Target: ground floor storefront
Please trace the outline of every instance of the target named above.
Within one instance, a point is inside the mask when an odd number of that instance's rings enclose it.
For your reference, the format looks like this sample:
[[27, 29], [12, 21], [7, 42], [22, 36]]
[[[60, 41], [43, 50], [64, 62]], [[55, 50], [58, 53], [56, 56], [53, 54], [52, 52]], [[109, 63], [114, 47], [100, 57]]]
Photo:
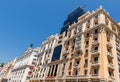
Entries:
[[[80, 79], [76, 80], [78, 79], [63, 79], [65, 80], [61, 79], [50, 79], [52, 80], [48, 79], [50, 80], [46, 79], [48, 80], [32, 80], [29, 82], [108, 82], [110, 81], [100, 80], [99, 79], [97, 80], [98, 79], [93, 80], [91, 79], [92, 80], [84, 79], [85, 80]], [[111, 82], [112, 82], [112, 81], [111, 80]]]

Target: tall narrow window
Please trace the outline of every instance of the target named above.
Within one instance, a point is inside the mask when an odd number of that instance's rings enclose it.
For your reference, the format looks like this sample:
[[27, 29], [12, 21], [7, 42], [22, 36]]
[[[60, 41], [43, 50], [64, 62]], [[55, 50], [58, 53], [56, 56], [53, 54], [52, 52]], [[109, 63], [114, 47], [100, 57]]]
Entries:
[[98, 57], [94, 57], [94, 61], [97, 62], [98, 61]]
[[79, 74], [78, 73], [78, 71], [75, 71], [75, 75]]
[[96, 29], [95, 32], [95, 34], [98, 34], [98, 29]]
[[77, 59], [76, 64], [79, 65], [79, 60], [78, 61]]
[[88, 56], [88, 49], [86, 49], [85, 54], [85, 56]]
[[98, 74], [98, 69], [94, 69], [94, 74]]
[[85, 63], [87, 66], [88, 62], [88, 59], [85, 59]]
[[98, 51], [98, 47], [95, 47], [94, 50], [97, 51]]
[[96, 36], [94, 39], [94, 42], [97, 42], [98, 40], [98, 38]]
[[89, 37], [89, 33], [87, 33], [86, 37], [88, 38]]
[[87, 70], [84, 70], [84, 74], [87, 75]]
[[89, 41], [86, 41], [86, 45], [89, 45]]
[[72, 62], [71, 61], [69, 67], [71, 70], [72, 66]]

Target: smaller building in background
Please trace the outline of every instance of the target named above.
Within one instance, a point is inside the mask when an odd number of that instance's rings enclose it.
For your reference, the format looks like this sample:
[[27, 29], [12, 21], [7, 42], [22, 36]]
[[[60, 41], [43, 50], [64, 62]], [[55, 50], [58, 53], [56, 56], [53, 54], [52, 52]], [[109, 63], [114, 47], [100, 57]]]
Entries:
[[37, 59], [37, 53], [39, 52], [39, 48], [35, 49], [32, 49], [32, 47], [29, 47], [20, 58], [17, 59], [14, 67], [10, 75], [8, 82], [28, 82], [32, 74], [32, 72], [34, 68], [35, 63]]
[[13, 68], [16, 61], [16, 57], [13, 61], [9, 62], [2, 67], [4, 68], [0, 68], [0, 82], [7, 82], [9, 77], [11, 73], [11, 71]]
[[43, 42], [40, 48], [40, 52], [39, 52], [37, 61], [35, 67], [34, 71], [33, 69], [33, 74], [31, 79], [29, 80], [33, 81], [37, 81], [41, 80], [42, 81], [46, 78], [48, 70], [48, 62], [49, 64], [52, 60], [52, 57], [55, 45], [56, 45], [58, 38], [59, 38], [57, 34], [56, 35], [52, 35], [47, 38], [46, 41]]

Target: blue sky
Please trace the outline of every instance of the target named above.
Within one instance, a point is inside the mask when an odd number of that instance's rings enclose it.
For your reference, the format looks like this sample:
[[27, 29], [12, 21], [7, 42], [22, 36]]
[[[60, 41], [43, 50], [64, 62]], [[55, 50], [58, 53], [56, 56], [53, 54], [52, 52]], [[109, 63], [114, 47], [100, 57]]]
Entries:
[[109, 12], [113, 19], [115, 19], [118, 23], [120, 20], [120, 0], [0, 0], [0, 62], [7, 62], [13, 59], [17, 56], [18, 57], [28, 48], [31, 43], [35, 44], [34, 45], [34, 47], [40, 46], [41, 44], [49, 35], [59, 33], [62, 26], [63, 22], [66, 18], [69, 13], [73, 10], [79, 6], [82, 6], [87, 5], [85, 8], [86, 11], [90, 11], [95, 10], [101, 5]]

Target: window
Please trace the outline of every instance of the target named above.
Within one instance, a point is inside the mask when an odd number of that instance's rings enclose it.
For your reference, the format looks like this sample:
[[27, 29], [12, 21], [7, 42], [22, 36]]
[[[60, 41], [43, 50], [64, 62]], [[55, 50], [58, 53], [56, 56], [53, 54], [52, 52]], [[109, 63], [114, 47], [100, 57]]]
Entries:
[[106, 26], [107, 25], [109, 24], [109, 21], [107, 17], [105, 17]]
[[88, 49], [86, 49], [85, 54], [85, 56], [88, 56]]
[[76, 34], [76, 27], [74, 30], [74, 34]]
[[72, 52], [74, 50], [74, 46], [72, 46]]
[[87, 75], [87, 70], [84, 70], [84, 74]]
[[94, 42], [97, 42], [98, 40], [98, 38], [96, 36], [94, 39]]
[[89, 37], [89, 33], [87, 33], [86, 37], [88, 38]]
[[64, 59], [68, 58], [66, 57], [68, 56], [64, 56]]
[[72, 66], [72, 62], [70, 62], [69, 68], [73, 67]]
[[109, 72], [109, 76], [113, 76], [113, 74], [110, 70]]
[[82, 28], [78, 28], [78, 32], [82, 32]]
[[94, 74], [98, 74], [98, 69], [94, 69]]
[[95, 19], [98, 19], [98, 15], [97, 16], [96, 14]]
[[94, 61], [98, 61], [98, 57], [94, 57]]
[[81, 36], [77, 36], [77, 39], [80, 40], [81, 40]]
[[76, 64], [79, 65], [79, 60], [78, 61], [77, 59]]
[[98, 15], [96, 15], [94, 21], [96, 26], [97, 23], [98, 25]]
[[75, 71], [75, 75], [79, 74], [78, 73], [78, 71]]
[[98, 51], [98, 47], [95, 47], [94, 50], [97, 51]]
[[85, 64], [88, 64], [88, 59], [85, 59]]
[[67, 42], [67, 45], [69, 45], [69, 42]]
[[80, 46], [81, 42], [77, 43], [76, 42], [76, 46]]
[[59, 39], [62, 39], [63, 37], [64, 36], [59, 36]]
[[95, 24], [96, 25], [99, 23], [96, 21]]
[[44, 71], [44, 73], [46, 69], [45, 67]]
[[95, 32], [95, 34], [98, 34], [98, 29], [96, 29]]
[[107, 37], [107, 42], [110, 42], [110, 38]]
[[110, 52], [110, 49], [107, 49], [108, 52]]
[[82, 32], [82, 27], [84, 26], [81, 25], [77, 27], [77, 32]]
[[86, 45], [89, 45], [89, 41], [86, 41]]
[[65, 68], [65, 64], [64, 62], [62, 70], [66, 69]]
[[73, 54], [70, 55], [73, 56]]
[[69, 72], [69, 75], [71, 75], [71, 72]]
[[68, 49], [69, 48], [65, 48], [66, 52]]
[[91, 27], [89, 26], [88, 24], [87, 29]]
[[62, 77], [64, 75], [64, 71], [62, 71]]

